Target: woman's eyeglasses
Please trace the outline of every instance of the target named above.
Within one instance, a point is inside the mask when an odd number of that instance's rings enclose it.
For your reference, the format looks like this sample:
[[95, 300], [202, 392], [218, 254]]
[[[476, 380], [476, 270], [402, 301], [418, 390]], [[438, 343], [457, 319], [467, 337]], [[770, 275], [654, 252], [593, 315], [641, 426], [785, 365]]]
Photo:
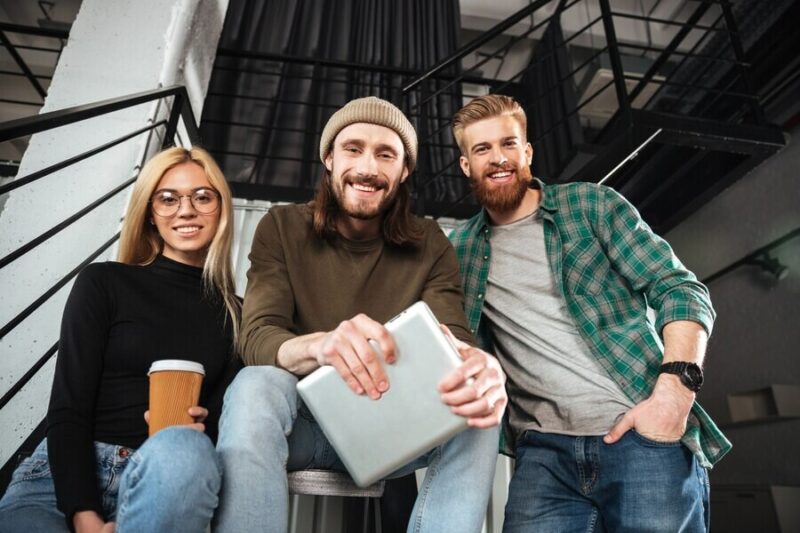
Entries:
[[166, 190], [155, 193], [150, 200], [153, 210], [155, 214], [164, 217], [170, 217], [175, 215], [179, 211], [181, 204], [183, 198], [189, 198], [191, 205], [198, 213], [205, 214], [210, 214], [216, 211], [219, 207], [219, 193], [212, 189], [204, 188], [200, 188], [187, 195], [180, 195], [173, 191]]

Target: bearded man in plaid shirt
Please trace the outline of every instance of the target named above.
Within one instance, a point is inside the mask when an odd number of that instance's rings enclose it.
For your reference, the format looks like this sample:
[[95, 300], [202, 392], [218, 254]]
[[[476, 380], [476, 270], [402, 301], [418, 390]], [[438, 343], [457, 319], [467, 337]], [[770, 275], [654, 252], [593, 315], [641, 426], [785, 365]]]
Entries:
[[[483, 210], [452, 233], [464, 283], [468, 324], [487, 350], [497, 354], [507, 374], [508, 408], [506, 448], [517, 457], [505, 515], [505, 532], [634, 531], [707, 531], [709, 522], [709, 488], [707, 470], [732, 447], [694, 398], [702, 385], [702, 362], [715, 315], [707, 289], [680, 262], [668, 244], [648, 227], [634, 207], [612, 189], [592, 183], [546, 185], [532, 177], [530, 166], [533, 150], [526, 138], [526, 117], [523, 109], [510, 96], [490, 95], [471, 100], [453, 119], [454, 134], [461, 151], [460, 163]], [[654, 309], [655, 321], [648, 320], [647, 307]]]

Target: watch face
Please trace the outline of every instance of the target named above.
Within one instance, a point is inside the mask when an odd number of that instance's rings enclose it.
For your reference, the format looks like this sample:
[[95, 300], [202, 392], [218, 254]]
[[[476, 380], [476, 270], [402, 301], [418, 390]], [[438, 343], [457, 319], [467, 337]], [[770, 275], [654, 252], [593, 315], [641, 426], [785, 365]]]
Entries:
[[684, 375], [687, 381], [688, 381], [687, 385], [694, 390], [697, 391], [699, 390], [703, 383], [703, 375], [701, 369], [697, 365], [691, 364], [686, 367], [684, 371]]

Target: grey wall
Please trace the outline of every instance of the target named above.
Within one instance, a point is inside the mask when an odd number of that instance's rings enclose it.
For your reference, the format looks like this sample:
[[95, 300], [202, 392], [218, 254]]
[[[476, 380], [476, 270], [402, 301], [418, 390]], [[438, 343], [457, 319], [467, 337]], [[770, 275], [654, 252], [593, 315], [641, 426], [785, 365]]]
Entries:
[[[800, 384], [800, 236], [775, 249], [774, 254], [791, 270], [786, 278], [776, 283], [757, 267], [744, 266], [710, 283], [709, 287], [718, 316], [706, 361], [706, 384], [698, 399], [718, 423], [725, 425], [730, 421], [727, 394], [758, 389], [774, 384]], [[666, 236], [684, 263], [702, 279], [794, 229], [800, 226], [800, 185], [797, 179], [800, 162], [800, 128], [796, 128], [788, 146], [721, 194]], [[711, 472], [712, 483], [722, 484], [800, 485], [800, 462], [795, 458], [800, 444], [800, 419], [723, 428], [735, 447]]]

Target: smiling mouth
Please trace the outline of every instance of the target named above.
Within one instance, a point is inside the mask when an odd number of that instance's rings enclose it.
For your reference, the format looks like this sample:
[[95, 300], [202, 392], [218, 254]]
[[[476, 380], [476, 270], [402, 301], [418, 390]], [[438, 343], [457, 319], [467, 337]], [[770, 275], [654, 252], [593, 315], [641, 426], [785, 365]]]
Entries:
[[486, 177], [495, 182], [504, 182], [509, 180], [514, 176], [514, 171], [510, 169], [502, 169], [504, 170], [499, 170], [486, 174]]
[[184, 226], [180, 227], [174, 228], [179, 234], [191, 234], [199, 231], [202, 228], [199, 226]]
[[377, 192], [386, 188], [385, 184], [378, 180], [371, 180], [367, 180], [351, 181], [347, 181], [347, 185], [348, 185], [356, 191], [360, 193], [372, 194]]
[[366, 192], [375, 192], [380, 189], [379, 188], [375, 186], [366, 184], [358, 183], [353, 183], [352, 182], [351, 187], [359, 191]]

